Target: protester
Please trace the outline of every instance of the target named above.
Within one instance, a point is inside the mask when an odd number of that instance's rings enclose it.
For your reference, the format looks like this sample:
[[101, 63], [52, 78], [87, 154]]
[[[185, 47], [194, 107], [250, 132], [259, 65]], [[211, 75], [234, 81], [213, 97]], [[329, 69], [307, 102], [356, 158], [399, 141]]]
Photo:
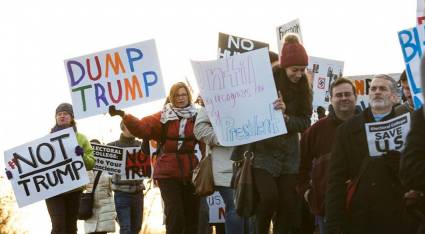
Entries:
[[[416, 233], [425, 233], [425, 201], [424, 197], [425, 187], [425, 120], [425, 111], [422, 105], [422, 107], [412, 113], [410, 132], [407, 137], [405, 150], [402, 156], [400, 170], [400, 176], [403, 183], [410, 191], [405, 194], [408, 204], [410, 210], [415, 213], [418, 220], [421, 224]], [[423, 91], [425, 88], [425, 60], [422, 59], [421, 69], [422, 87]]]
[[300, 217], [301, 205], [300, 200], [295, 191], [296, 180], [299, 164], [299, 140], [298, 133], [303, 131], [310, 126], [310, 118], [312, 110], [312, 93], [306, 77], [305, 70], [308, 63], [308, 57], [304, 47], [300, 44], [297, 36], [293, 34], [289, 34], [285, 39], [281, 55], [280, 64], [273, 66], [273, 73], [277, 89], [282, 95], [273, 104], [275, 109], [282, 111], [288, 132], [287, 134], [267, 139], [253, 143], [252, 148], [254, 152], [253, 168], [256, 191], [259, 195], [259, 200], [256, 211], [256, 233], [260, 234], [268, 233], [272, 216], [276, 211], [278, 223], [277, 227], [280, 233], [295, 233], [299, 232], [300, 226]]
[[[82, 187], [47, 199], [46, 200], [46, 204], [50, 217], [52, 225], [51, 233], [57, 233], [64, 234], [77, 233], [77, 217], [81, 194], [84, 188]], [[80, 147], [76, 149], [76, 154], [82, 153], [82, 156], [86, 169], [91, 171], [95, 164], [95, 160], [93, 156], [93, 150], [89, 142], [85, 136], [77, 131], [76, 122], [74, 119], [74, 115], [72, 105], [68, 103], [62, 103], [56, 108], [55, 117], [55, 126], [51, 129], [51, 133], [53, 133], [68, 128], [72, 127], [76, 133], [77, 141]]]
[[[326, 233], [359, 233], [363, 234], [374, 233], [399, 234], [406, 233], [405, 227], [403, 196], [405, 190], [402, 186], [398, 177], [398, 172], [400, 156], [400, 152], [393, 150], [387, 151], [380, 156], [371, 157], [369, 152], [365, 124], [375, 122], [388, 120], [396, 117], [393, 106], [397, 98], [397, 86], [395, 81], [387, 75], [377, 75], [372, 80], [369, 90], [370, 107], [366, 108], [363, 112], [342, 124], [337, 131], [330, 161], [328, 185], [326, 197]], [[355, 184], [355, 192], [350, 194], [355, 194], [347, 201], [347, 185], [350, 181]]]
[[[95, 192], [94, 196], [93, 209], [93, 215], [88, 219], [84, 221], [84, 227], [85, 233], [94, 234], [105, 234], [109, 232], [115, 232], [115, 224], [116, 214], [111, 185], [111, 176], [107, 174], [103, 173], [100, 176]], [[92, 192], [93, 187], [95, 178], [100, 171], [89, 171], [88, 174], [90, 182], [86, 187], [87, 192]], [[93, 139], [89, 142], [92, 144], [101, 144], [99, 140]]]
[[131, 134], [139, 138], [157, 140], [160, 151], [154, 169], [153, 178], [158, 181], [159, 186], [164, 203], [166, 229], [167, 233], [177, 234], [182, 233], [196, 233], [198, 225], [199, 197], [194, 194], [194, 187], [191, 183], [192, 171], [199, 162], [195, 155], [194, 148], [197, 143], [193, 133], [194, 124], [196, 116], [196, 109], [192, 103], [191, 95], [188, 88], [185, 83], [179, 82], [172, 86], [169, 95], [170, 103], [164, 105], [163, 110], [157, 113], [139, 120], [131, 115], [125, 115], [123, 111], [115, 110], [115, 106], [110, 108], [110, 112], [111, 116], [120, 115]]
[[[124, 180], [121, 175], [114, 174], [112, 177], [112, 189], [115, 194], [114, 198], [118, 221], [120, 228], [120, 234], [137, 234], [140, 232], [143, 220], [143, 191], [144, 189], [143, 180]], [[122, 121], [120, 127], [122, 131], [119, 140], [107, 144], [109, 145], [123, 148], [128, 147], [141, 147], [142, 143], [133, 136], [126, 127]]]
[[321, 119], [326, 117], [326, 111], [324, 107], [320, 106], [318, 106], [316, 111], [318, 116], [318, 119]]
[[320, 233], [324, 234], [324, 228], [325, 198], [328, 168], [331, 150], [334, 142], [334, 138], [337, 127], [345, 121], [353, 117], [355, 113], [357, 97], [354, 84], [346, 78], [341, 77], [335, 80], [330, 89], [330, 99], [332, 107], [327, 117], [322, 118], [303, 133], [301, 140], [301, 160], [299, 168], [299, 172], [297, 190], [300, 196], [304, 197], [310, 208], [311, 213], [315, 215], [319, 226]]
[[243, 220], [236, 212], [234, 201], [234, 190], [230, 186], [232, 175], [232, 169], [233, 161], [229, 160], [233, 151], [233, 147], [226, 147], [220, 146], [216, 135], [210, 121], [205, 108], [202, 107], [198, 112], [197, 118], [195, 124], [194, 133], [197, 139], [203, 142], [207, 145], [206, 150], [206, 155], [211, 154], [213, 174], [215, 189], [219, 192], [225, 204], [225, 229], [228, 234], [233, 234], [243, 233]]
[[396, 107], [396, 113], [402, 113], [413, 112], [414, 108], [413, 104], [413, 100], [408, 82], [407, 80], [406, 71], [403, 71], [401, 75], [400, 74], [400, 79], [399, 81], [401, 85], [402, 89], [402, 94], [403, 100], [404, 102], [400, 105]]

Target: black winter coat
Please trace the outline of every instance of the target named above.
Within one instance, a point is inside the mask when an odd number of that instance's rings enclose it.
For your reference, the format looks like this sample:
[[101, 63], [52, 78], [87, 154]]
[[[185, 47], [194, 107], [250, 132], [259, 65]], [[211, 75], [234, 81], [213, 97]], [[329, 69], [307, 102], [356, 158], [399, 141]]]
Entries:
[[[374, 122], [374, 118], [369, 107], [366, 110], [347, 121], [338, 128], [331, 156], [329, 171], [329, 177], [326, 198], [326, 225], [327, 233], [339, 233], [335, 230], [339, 230], [345, 233], [366, 234], [371, 233], [400, 234], [405, 233], [404, 228], [404, 202], [403, 198], [405, 190], [402, 186], [398, 176], [398, 169], [400, 157], [400, 153], [393, 153], [371, 158], [369, 155], [365, 127], [365, 123]], [[368, 165], [359, 181], [357, 189], [353, 197], [349, 213], [346, 209], [346, 181], [356, 178], [359, 173], [362, 162], [365, 157], [369, 157]], [[395, 117], [394, 109], [392, 112], [381, 121], [384, 121]]]

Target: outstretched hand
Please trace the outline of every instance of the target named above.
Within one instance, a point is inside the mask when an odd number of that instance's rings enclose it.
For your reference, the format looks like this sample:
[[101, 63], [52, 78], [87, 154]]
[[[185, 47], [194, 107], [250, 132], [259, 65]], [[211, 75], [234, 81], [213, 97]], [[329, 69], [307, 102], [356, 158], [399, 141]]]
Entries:
[[117, 110], [115, 106], [114, 105], [110, 105], [112, 106], [109, 106], [109, 112], [110, 116], [114, 116], [118, 115], [122, 117], [124, 117], [125, 113], [125, 112], [121, 110]]

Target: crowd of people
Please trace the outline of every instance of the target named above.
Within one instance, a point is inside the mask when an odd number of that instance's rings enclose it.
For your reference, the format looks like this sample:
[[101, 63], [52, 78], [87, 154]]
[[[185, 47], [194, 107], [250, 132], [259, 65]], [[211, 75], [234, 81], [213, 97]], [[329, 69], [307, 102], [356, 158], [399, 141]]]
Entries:
[[[375, 75], [369, 87], [369, 107], [363, 110], [356, 106], [357, 94], [353, 81], [343, 77], [336, 79], [330, 86], [330, 107], [320, 107], [319, 120], [312, 124], [312, 87], [307, 75], [308, 55], [296, 35], [291, 34], [285, 38], [280, 59], [271, 53], [271, 62], [278, 98], [273, 104], [275, 110], [282, 112], [287, 130], [286, 134], [255, 142], [250, 144], [254, 157], [252, 166], [257, 199], [254, 214], [250, 217], [242, 217], [237, 213], [234, 198], [234, 189], [231, 185], [234, 147], [225, 147], [220, 144], [205, 107], [195, 104], [188, 86], [181, 82], [175, 83], [170, 89], [167, 101], [159, 112], [141, 119], [110, 106], [109, 115], [122, 117], [120, 127], [122, 132], [118, 140], [107, 145], [122, 147], [139, 147], [150, 140], [156, 140], [158, 149], [152, 178], [159, 187], [164, 207], [166, 234], [202, 234], [205, 229], [199, 219], [202, 197], [196, 194], [192, 180], [192, 171], [200, 161], [195, 155], [195, 146], [199, 145], [203, 155], [211, 155], [214, 189], [220, 193], [225, 204], [225, 234], [257, 233], [268, 234], [272, 227], [274, 233], [292, 234], [307, 233], [335, 234], [346, 233], [392, 233], [396, 234], [425, 233], [425, 209], [424, 195], [425, 187], [425, 132], [423, 107], [415, 111], [404, 71], [400, 79], [404, 103], [400, 103], [397, 83], [388, 75]], [[119, 233], [140, 233], [143, 217], [143, 180], [124, 180], [119, 176], [102, 173], [96, 192], [93, 216], [85, 222], [85, 233], [100, 233], [115, 232], [115, 220], [120, 225]], [[388, 120], [406, 113], [412, 113], [411, 126], [404, 151], [389, 150], [377, 157], [370, 157], [365, 124]], [[52, 223], [52, 233], [76, 233], [76, 226], [79, 201], [83, 187], [48, 199], [46, 203]], [[51, 133], [71, 126], [77, 134], [78, 143], [84, 151], [83, 158], [87, 170], [92, 170], [95, 162], [89, 142], [86, 137], [78, 132], [71, 105], [63, 102], [56, 110], [56, 123]], [[91, 190], [97, 171], [89, 172], [90, 182], [86, 189]], [[425, 84], [425, 73], [422, 72], [422, 84]]]

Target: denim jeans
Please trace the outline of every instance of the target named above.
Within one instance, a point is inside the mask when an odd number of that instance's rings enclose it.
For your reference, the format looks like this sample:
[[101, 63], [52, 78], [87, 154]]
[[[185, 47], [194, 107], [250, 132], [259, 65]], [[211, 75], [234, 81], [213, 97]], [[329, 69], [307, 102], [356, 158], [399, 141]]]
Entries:
[[114, 198], [118, 221], [120, 228], [120, 234], [138, 234], [141, 229], [143, 217], [143, 195], [142, 191], [134, 193], [130, 193], [117, 191], [116, 190]]
[[236, 212], [236, 208], [234, 202], [234, 192], [233, 188], [229, 187], [220, 186], [216, 186], [216, 192], [217, 190], [220, 194], [225, 204], [225, 226], [226, 234], [238, 234], [243, 233], [244, 222], [243, 218], [239, 216]]

